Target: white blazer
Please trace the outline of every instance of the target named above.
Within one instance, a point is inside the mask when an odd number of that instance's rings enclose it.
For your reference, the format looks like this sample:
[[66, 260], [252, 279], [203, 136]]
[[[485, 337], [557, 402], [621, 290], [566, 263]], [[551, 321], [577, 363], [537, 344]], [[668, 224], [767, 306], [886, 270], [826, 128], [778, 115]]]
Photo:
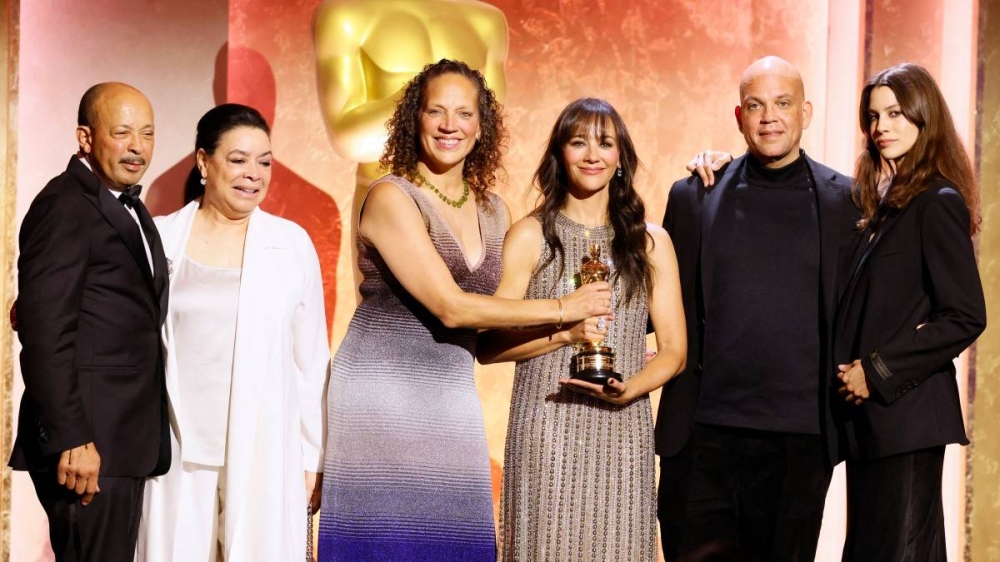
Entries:
[[[256, 209], [250, 217], [245, 244], [238, 305], [225, 465], [224, 530], [226, 560], [271, 562], [303, 559], [306, 541], [306, 507], [304, 471], [322, 472], [325, 431], [325, 395], [330, 357], [319, 262], [313, 244], [304, 230], [294, 223]], [[183, 463], [206, 463], [206, 452], [184, 448], [185, 420], [194, 413], [185, 411], [185, 402], [179, 391], [172, 316], [168, 311], [163, 333], [172, 440], [174, 454], [169, 472], [146, 483], [137, 560], [144, 562], [175, 561], [171, 545], [185, 540], [177, 520], [182, 491], [177, 479]], [[199, 203], [195, 201], [169, 216], [155, 218], [171, 268], [179, 267]], [[170, 274], [171, 289], [177, 275]]]

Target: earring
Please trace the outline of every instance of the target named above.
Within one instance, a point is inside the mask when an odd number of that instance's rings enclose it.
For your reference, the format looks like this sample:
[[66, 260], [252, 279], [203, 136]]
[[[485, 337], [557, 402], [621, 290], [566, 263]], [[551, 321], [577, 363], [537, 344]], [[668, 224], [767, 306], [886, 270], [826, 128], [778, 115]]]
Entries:
[[[203, 176], [200, 180], [200, 184], [203, 186], [205, 186], [207, 182], [207, 179], [204, 177]], [[619, 174], [620, 176], [620, 173]]]
[[616, 172], [617, 177], [621, 178], [623, 174], [622, 168], [619, 166], [617, 169], [617, 174]]

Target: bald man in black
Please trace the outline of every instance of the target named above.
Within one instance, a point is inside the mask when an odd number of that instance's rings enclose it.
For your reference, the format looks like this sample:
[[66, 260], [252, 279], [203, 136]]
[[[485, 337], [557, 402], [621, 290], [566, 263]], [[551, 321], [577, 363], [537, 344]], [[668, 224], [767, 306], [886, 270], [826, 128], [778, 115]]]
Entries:
[[742, 76], [736, 119], [749, 150], [722, 170], [715, 186], [707, 187], [697, 175], [677, 182], [671, 188], [664, 224], [676, 247], [688, 328], [689, 351], [686, 370], [663, 388], [656, 431], [656, 447], [662, 461], [658, 508], [665, 556], [669, 562], [710, 547], [729, 546], [763, 562], [813, 561], [826, 493], [837, 451], [829, 410], [829, 335], [838, 266], [854, 233], [855, 212], [849, 198], [850, 179], [812, 160], [800, 148], [801, 134], [812, 118], [812, 106], [805, 98], [801, 76], [791, 64], [776, 57], [765, 57], [750, 65]]
[[81, 99], [76, 133], [80, 151], [70, 159], [66, 171], [55, 178], [35, 197], [22, 223], [19, 238], [17, 318], [25, 392], [21, 403], [17, 438], [9, 464], [16, 470], [28, 470], [49, 521], [51, 543], [58, 562], [131, 562], [134, 556], [145, 477], [165, 473], [170, 461], [160, 330], [167, 308], [167, 262], [152, 220], [141, 201], [137, 184], [148, 167], [154, 145], [153, 112], [147, 98], [135, 88], [118, 82], [94, 85]]

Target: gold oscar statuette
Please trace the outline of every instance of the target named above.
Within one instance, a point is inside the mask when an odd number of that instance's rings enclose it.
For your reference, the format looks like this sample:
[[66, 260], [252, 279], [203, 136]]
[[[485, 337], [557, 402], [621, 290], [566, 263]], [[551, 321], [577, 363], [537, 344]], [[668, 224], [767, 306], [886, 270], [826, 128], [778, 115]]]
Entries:
[[[571, 378], [600, 385], [604, 385], [612, 378], [622, 382], [622, 376], [615, 371], [615, 353], [613, 348], [602, 341], [592, 342], [584, 343], [572, 358], [570, 364]], [[600, 259], [601, 247], [596, 244], [591, 244], [589, 248], [589, 255], [584, 256], [578, 273], [580, 284], [584, 284], [603, 281], [609, 281], [611, 274], [611, 267]]]

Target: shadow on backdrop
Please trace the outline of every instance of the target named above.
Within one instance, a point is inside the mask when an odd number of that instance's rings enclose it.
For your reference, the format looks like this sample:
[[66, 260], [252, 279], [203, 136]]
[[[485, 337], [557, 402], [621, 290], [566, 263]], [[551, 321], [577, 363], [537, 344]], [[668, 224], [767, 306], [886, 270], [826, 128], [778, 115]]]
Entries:
[[[304, 228], [312, 240], [318, 254], [323, 282], [328, 337], [332, 330], [336, 301], [336, 278], [342, 231], [340, 212], [334, 200], [326, 193], [285, 166], [275, 156], [272, 160], [272, 177], [267, 197], [260, 207], [268, 212], [295, 222]], [[222, 46], [216, 58], [213, 92], [216, 105], [224, 103], [239, 103], [258, 109], [273, 129], [276, 103], [276, 86], [273, 71], [264, 56], [255, 50], [244, 47], [229, 47], [227, 43]], [[166, 215], [179, 209], [191, 198], [183, 192], [186, 180], [195, 163], [194, 152], [183, 158], [153, 181], [145, 202], [152, 215]], [[193, 123], [191, 127], [193, 145], [195, 128]]]

